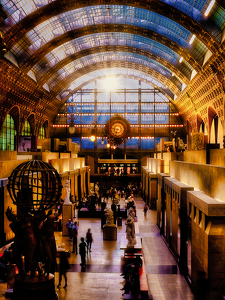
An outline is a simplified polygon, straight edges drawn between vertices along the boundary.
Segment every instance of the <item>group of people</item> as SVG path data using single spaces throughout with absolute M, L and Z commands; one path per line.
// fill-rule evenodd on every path
M 86 255 L 88 251 L 91 252 L 91 248 L 93 240 L 92 231 L 91 233 L 91 228 L 88 228 L 88 229 L 86 233 L 86 243 L 84 237 L 81 237 L 81 241 L 79 245 L 79 252 L 81 260 L 80 264 L 82 268 L 86 268 Z M 60 252 L 59 274 L 59 284 L 56 286 L 60 289 L 62 278 L 63 276 L 65 280 L 65 283 L 64 288 L 68 287 L 67 286 L 67 272 L 70 267 L 70 264 L 69 264 L 67 252 L 63 251 Z M 77 250 L 78 240 L 78 231 L 79 225 L 78 221 L 73 223 L 70 218 L 66 224 L 67 229 L 68 227 L 68 231 L 70 239 L 71 240 L 73 241 L 73 251 L 71 252 L 78 254 L 78 248 Z
M 78 234 L 79 224 L 76 220 L 74 223 L 69 219 L 65 226 L 68 230 L 69 237 L 72 242 L 73 240 L 73 251 L 71 252 L 78 254 L 77 244 L 78 240 Z M 91 247 L 93 240 L 92 234 L 91 232 L 91 228 L 88 228 L 87 232 L 86 233 L 86 243 L 87 251 L 90 251 L 91 253 Z M 81 241 L 82 243 L 82 240 Z

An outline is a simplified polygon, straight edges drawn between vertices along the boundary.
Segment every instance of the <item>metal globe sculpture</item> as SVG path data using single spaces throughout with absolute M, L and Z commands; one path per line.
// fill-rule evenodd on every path
M 32 160 L 23 163 L 17 166 L 13 171 L 9 177 L 8 190 L 12 200 L 15 205 L 20 209 L 25 210 L 33 214 L 37 214 L 41 211 L 49 209 L 60 202 L 61 193 L 62 189 L 61 179 L 56 169 L 49 164 L 45 162 L 38 160 Z

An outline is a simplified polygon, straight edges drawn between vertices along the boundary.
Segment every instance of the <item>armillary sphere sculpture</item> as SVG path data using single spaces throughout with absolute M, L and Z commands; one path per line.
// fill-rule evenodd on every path
M 49 164 L 38 160 L 33 160 L 24 162 L 15 168 L 9 177 L 8 190 L 13 202 L 17 207 L 17 215 L 8 207 L 6 214 L 9 221 L 11 222 L 10 227 L 15 235 L 13 247 L 13 258 L 19 270 L 19 274 L 16 278 L 14 286 L 13 299 L 22 299 L 18 297 L 23 297 L 24 300 L 31 299 L 35 300 L 40 299 L 45 300 L 44 295 L 48 295 L 48 299 L 58 299 L 55 289 L 54 282 L 54 275 L 56 263 L 56 246 L 54 234 L 54 223 L 62 211 L 52 214 L 51 207 L 61 205 L 61 194 L 62 188 L 61 179 L 56 169 Z M 27 291 L 27 296 L 24 292 Z
M 33 214 L 37 215 L 40 211 L 49 209 L 58 203 L 60 200 L 62 188 L 61 179 L 56 169 L 49 164 L 45 162 L 38 160 L 32 160 L 23 163 L 16 167 L 11 174 L 9 178 L 8 189 L 10 195 L 13 202 L 17 207 L 18 209 L 22 208 Z

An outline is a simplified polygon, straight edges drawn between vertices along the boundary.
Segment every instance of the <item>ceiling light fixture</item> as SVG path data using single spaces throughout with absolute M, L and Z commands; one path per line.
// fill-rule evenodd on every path
M 189 42 L 190 46 L 192 44 L 196 36 L 193 34 Z
M 215 0 L 212 0 L 206 10 L 204 14 L 206 16 L 208 16 L 210 11 L 211 11 L 212 8 L 215 3 Z

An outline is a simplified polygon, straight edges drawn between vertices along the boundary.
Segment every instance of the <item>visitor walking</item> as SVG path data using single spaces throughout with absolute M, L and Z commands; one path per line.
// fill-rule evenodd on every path
M 145 203 L 144 210 L 144 216 L 146 217 L 148 209 L 148 205 L 146 204 Z
M 69 262 L 67 257 L 67 253 L 65 251 L 61 251 L 63 252 L 60 252 L 60 256 L 59 271 L 59 284 L 56 286 L 60 289 L 61 282 L 62 278 L 63 275 L 65 280 L 65 285 L 62 287 L 65 288 L 67 287 L 67 275 L 66 277 L 67 272 L 70 267 Z
M 91 253 L 91 246 L 93 241 L 93 237 L 91 232 L 91 228 L 88 228 L 86 235 L 87 250 L 88 252 L 88 249 Z
M 72 231 L 74 224 L 71 220 L 72 219 L 69 219 L 65 226 L 66 226 L 66 227 L 68 230 L 68 232 L 70 240 L 72 240 Z
M 78 251 L 77 250 L 77 243 L 78 233 L 78 229 L 79 227 L 77 221 L 76 223 L 75 221 L 74 226 L 72 230 L 73 244 L 73 253 L 77 252 L 76 253 L 76 255 Z
M 86 243 L 84 241 L 84 237 L 81 237 L 81 243 L 79 245 L 79 252 L 81 259 L 81 264 L 80 264 L 82 267 L 83 268 L 87 267 L 86 266 Z

